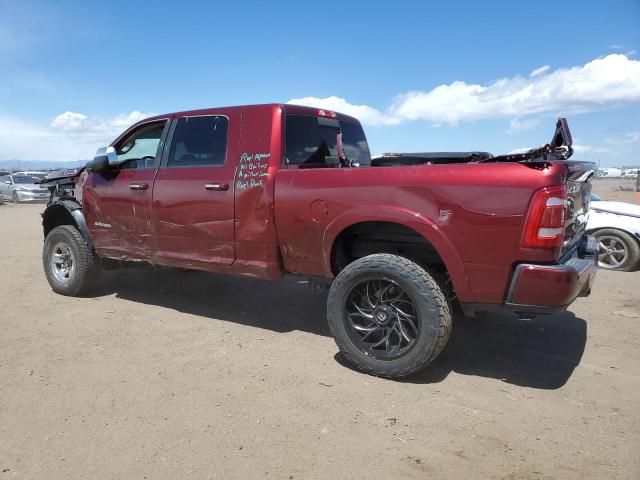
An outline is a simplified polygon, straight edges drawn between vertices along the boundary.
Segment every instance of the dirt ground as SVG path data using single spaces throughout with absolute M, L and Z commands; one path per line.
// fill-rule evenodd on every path
M 592 182 L 593 184 L 593 192 L 600 196 L 605 200 L 626 202 L 631 203 L 640 203 L 638 200 L 638 196 L 635 191 L 635 180 L 625 179 L 599 179 Z
M 0 205 L 0 478 L 104 478 L 341 479 L 398 478 L 461 479 L 638 479 L 640 470 L 640 273 L 600 272 L 592 296 L 578 300 L 568 313 L 524 322 L 508 316 L 487 315 L 474 319 L 457 318 L 449 345 L 428 372 L 398 383 L 360 374 L 343 365 L 325 322 L 325 294 L 313 294 L 297 279 L 269 282 L 191 272 L 126 270 L 105 274 L 99 290 L 93 298 L 65 298 L 51 292 L 42 272 L 40 254 L 42 243 L 39 214 L 43 205 Z M 608 198 L 619 194 L 631 201 L 633 192 L 615 192 L 616 184 L 598 181 L 595 191 Z

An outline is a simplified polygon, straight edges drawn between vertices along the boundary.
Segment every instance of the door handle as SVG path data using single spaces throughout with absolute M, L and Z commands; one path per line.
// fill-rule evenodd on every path
M 129 184 L 129 189 L 134 190 L 147 190 L 149 187 L 150 186 L 146 183 L 131 183 L 133 184 Z
M 229 189 L 229 184 L 227 183 L 209 183 L 205 184 L 205 190 L 220 191 L 225 191 Z

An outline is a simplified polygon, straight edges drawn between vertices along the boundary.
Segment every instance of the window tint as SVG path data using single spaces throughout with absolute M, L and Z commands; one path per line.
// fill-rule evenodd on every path
M 129 135 L 116 146 L 116 153 L 122 168 L 150 168 L 155 166 L 156 162 L 156 158 L 159 152 L 160 142 L 166 121 L 162 121 L 142 126 Z
M 342 133 L 342 142 L 345 155 L 349 161 L 363 165 L 370 165 L 371 161 L 368 145 L 362 128 L 358 123 L 342 120 L 330 119 L 312 116 L 296 115 L 287 115 L 285 126 L 286 143 L 285 152 L 285 162 L 289 165 L 297 165 L 301 168 L 313 168 L 339 165 L 337 146 L 337 135 Z
M 187 117 L 179 120 L 174 133 L 168 160 L 168 167 L 191 166 L 218 166 L 225 164 L 227 142 L 228 118 L 221 116 L 205 116 L 201 117 Z
M 293 164 L 306 167 L 325 166 L 329 163 L 327 157 L 337 157 L 337 135 L 340 131 L 338 122 L 324 126 L 320 126 L 318 117 L 311 116 L 287 115 L 286 120 L 286 164 Z

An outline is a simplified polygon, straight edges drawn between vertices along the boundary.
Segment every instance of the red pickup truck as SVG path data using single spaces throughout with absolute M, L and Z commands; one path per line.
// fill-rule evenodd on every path
M 403 377 L 426 367 L 444 347 L 452 328 L 452 303 L 459 305 L 467 316 L 480 311 L 510 311 L 523 316 L 562 311 L 579 296 L 588 295 L 596 272 L 597 245 L 585 232 L 594 164 L 571 161 L 571 138 L 565 119 L 559 120 L 551 143 L 523 154 L 496 156 L 483 152 L 392 154 L 372 159 L 363 129 L 357 119 L 331 111 L 290 105 L 272 104 L 187 111 L 157 116 L 134 124 L 82 170 L 53 175 L 44 181 L 53 194 L 43 217 L 44 237 L 43 266 L 52 290 L 64 295 L 84 295 L 94 284 L 101 269 L 122 262 L 144 262 L 155 265 L 276 279 L 288 274 L 311 277 L 330 284 L 327 309 L 330 328 L 343 355 L 363 371 L 386 377 Z

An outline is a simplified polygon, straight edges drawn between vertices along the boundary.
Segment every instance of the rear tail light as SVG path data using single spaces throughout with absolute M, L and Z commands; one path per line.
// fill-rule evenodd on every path
M 532 198 L 527 215 L 522 240 L 522 246 L 530 248 L 554 248 L 562 246 L 564 240 L 565 224 L 565 217 L 567 205 L 567 190 L 565 185 L 560 186 L 546 187 L 536 191 Z

